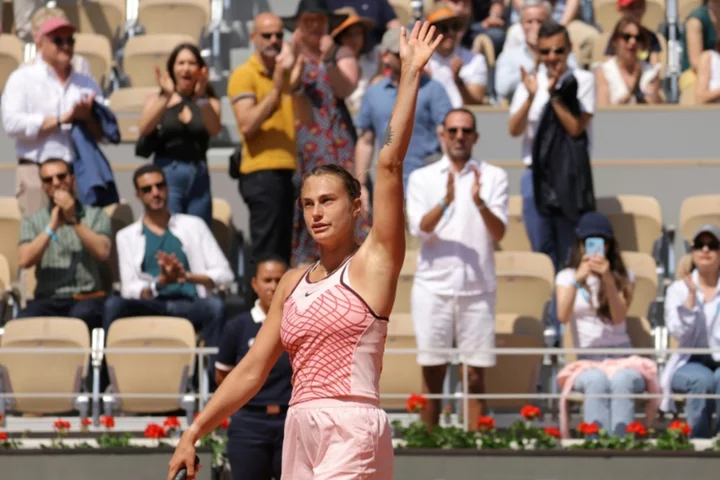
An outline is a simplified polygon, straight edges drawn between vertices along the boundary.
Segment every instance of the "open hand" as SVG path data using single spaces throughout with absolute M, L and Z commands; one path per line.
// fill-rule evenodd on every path
M 444 202 L 447 207 L 454 201 L 454 175 L 451 170 L 448 175 L 446 190 L 446 195 L 444 198 Z
M 474 173 L 474 181 L 471 190 L 471 199 L 476 203 L 483 201 L 480 196 L 481 186 L 482 186 L 481 179 L 481 170 L 477 166 L 473 166 L 472 169 Z
M 202 97 L 206 96 L 209 82 L 209 72 L 207 66 L 205 66 L 198 70 L 196 80 L 194 92 L 196 97 Z
M 523 67 L 520 67 L 521 75 L 521 79 L 528 93 L 531 97 L 535 95 L 538 89 L 538 85 L 536 75 L 534 72 L 528 74 Z
M 155 75 L 157 84 L 165 95 L 170 96 L 174 93 L 175 89 L 175 84 L 166 71 L 161 71 L 159 66 L 155 65 Z
M 401 66 L 405 68 L 411 68 L 422 71 L 437 47 L 443 39 L 442 33 L 435 38 L 435 27 L 426 21 L 421 24 L 418 20 L 413 27 L 408 39 L 406 36 L 406 29 L 401 26 L 399 52 L 401 62 Z

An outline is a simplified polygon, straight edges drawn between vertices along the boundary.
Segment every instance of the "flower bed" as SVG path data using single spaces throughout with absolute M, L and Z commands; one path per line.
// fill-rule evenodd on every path
M 396 478 L 420 480 L 452 480 L 462 478 L 507 478 L 541 480 L 612 479 L 617 480 L 658 477 L 714 478 L 717 461 L 720 456 L 720 441 L 693 442 L 689 440 L 690 428 L 685 422 L 675 421 L 663 432 L 654 431 L 637 422 L 630 424 L 624 437 L 611 436 L 595 424 L 580 424 L 574 432 L 574 440 L 560 440 L 560 430 L 551 426 L 539 426 L 542 411 L 532 404 L 521 408 L 520 418 L 505 429 L 498 429 L 492 416 L 479 417 L 475 431 L 467 431 L 455 426 L 438 426 L 431 429 L 419 419 L 406 426 L 394 421 L 396 453 Z M 176 442 L 181 434 L 181 422 L 175 417 L 167 417 L 163 423 L 148 423 L 141 437 L 125 432 L 115 432 L 115 418 L 102 416 L 103 433 L 93 436 L 89 431 L 91 420 L 81 419 L 79 432 L 71 432 L 70 422 L 59 418 L 54 424 L 55 434 L 48 438 L 10 437 L 0 430 L 0 453 L 5 478 L 39 478 L 72 478 L 76 480 L 95 479 L 100 471 L 104 480 L 119 478 L 147 479 L 162 478 Z M 210 480 L 212 473 L 222 471 L 227 462 L 225 454 L 227 420 L 218 429 L 200 440 L 198 451 L 205 469 L 198 478 Z M 427 400 L 418 394 L 408 399 L 407 412 L 418 414 L 427 406 Z M 12 472 L 23 472 L 23 476 L 13 476 Z
M 541 409 L 533 405 L 526 405 L 520 411 L 521 418 L 503 430 L 496 429 L 494 419 L 489 416 L 479 417 L 475 431 L 467 431 L 455 426 L 436 426 L 431 428 L 419 419 L 408 426 L 404 426 L 399 422 L 392 423 L 397 437 L 402 440 L 402 448 L 439 449 L 516 450 L 562 450 L 663 451 L 682 451 L 695 450 L 695 444 L 689 440 L 690 428 L 686 423 L 678 420 L 672 422 L 665 431 L 659 432 L 647 428 L 639 422 L 634 422 L 627 426 L 625 437 L 611 435 L 594 423 L 582 423 L 577 427 L 575 437 L 581 441 L 573 442 L 560 442 L 561 432 L 557 427 L 540 427 L 535 423 L 542 414 Z M 427 407 L 427 400 L 421 395 L 415 394 L 410 396 L 407 402 L 407 412 L 419 414 Z M 708 450 L 720 452 L 720 440 L 716 440 Z M 450 416 L 447 408 L 444 414 Z

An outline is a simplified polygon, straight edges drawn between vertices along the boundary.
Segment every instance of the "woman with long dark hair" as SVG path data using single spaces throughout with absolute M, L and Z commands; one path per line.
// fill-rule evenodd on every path
M 210 138 L 219 134 L 222 127 L 220 119 L 220 102 L 209 80 L 207 66 L 197 47 L 189 43 L 181 43 L 173 50 L 168 59 L 165 73 L 156 67 L 156 78 L 160 91 L 156 94 L 150 95 L 146 101 L 139 123 L 141 139 L 137 149 L 150 149 L 146 154 L 154 153 L 154 163 L 163 169 L 169 187 L 168 206 L 172 214 L 181 213 L 199 216 L 210 226 L 212 219 L 212 200 L 206 156 Z
M 557 311 L 558 320 L 571 330 L 574 348 L 630 348 L 631 344 L 626 325 L 626 314 L 633 297 L 634 285 L 634 274 L 626 268 L 610 222 L 602 213 L 588 212 L 580 218 L 576 232 L 576 237 L 567 267 L 558 273 L 556 279 Z M 605 363 L 608 358 L 628 357 L 621 354 L 604 356 L 592 355 L 579 355 L 577 365 L 570 364 L 559 376 L 559 381 L 564 382 L 568 376 L 574 389 L 587 394 L 626 393 L 640 393 L 645 391 L 646 383 L 642 372 L 630 363 Z M 634 400 L 629 398 L 586 398 L 584 402 L 584 422 L 595 423 L 613 434 L 624 435 L 626 426 L 633 421 L 635 409 Z

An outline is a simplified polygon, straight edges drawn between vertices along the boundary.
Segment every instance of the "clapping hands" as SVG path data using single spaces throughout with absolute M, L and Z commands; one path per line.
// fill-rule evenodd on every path
M 187 279 L 187 273 L 183 265 L 179 260 L 174 253 L 169 254 L 160 250 L 155 257 L 161 270 L 160 279 L 160 283 L 165 285 L 167 284 L 184 283 Z

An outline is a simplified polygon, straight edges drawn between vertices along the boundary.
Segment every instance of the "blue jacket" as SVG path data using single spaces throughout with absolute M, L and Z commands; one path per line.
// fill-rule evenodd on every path
M 91 132 L 82 124 L 74 124 L 71 133 L 71 138 L 75 152 L 74 167 L 79 201 L 84 204 L 101 207 L 120 202 L 114 179 L 112 170 L 105 156 L 95 140 Z M 120 133 L 116 118 L 110 109 L 95 100 L 92 110 L 92 114 L 99 123 L 105 138 L 113 144 L 118 144 L 120 140 Z

